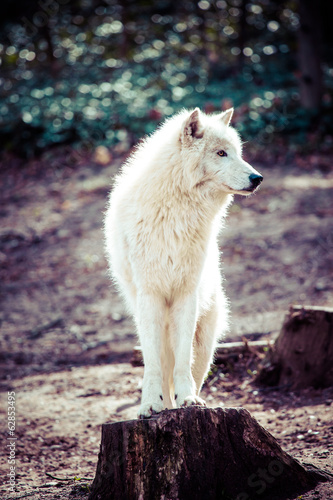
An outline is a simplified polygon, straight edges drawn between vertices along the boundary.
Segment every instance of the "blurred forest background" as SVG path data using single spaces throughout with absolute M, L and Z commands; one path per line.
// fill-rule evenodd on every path
M 90 147 L 102 144 L 125 151 L 143 135 L 154 130 L 158 123 L 181 108 L 198 106 L 209 112 L 236 106 L 234 124 L 244 137 L 253 141 L 258 149 L 289 147 L 288 151 L 302 153 L 321 150 L 325 154 L 332 146 L 333 114 L 333 31 L 330 26 L 333 15 L 333 2 L 304 0 L 277 1 L 271 0 L 178 0 L 2 0 L 0 47 L 0 138 L 2 149 L 29 158 L 54 145 L 73 144 Z

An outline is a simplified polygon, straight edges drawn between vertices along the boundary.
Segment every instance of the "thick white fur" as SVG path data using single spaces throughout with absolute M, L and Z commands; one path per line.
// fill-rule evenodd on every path
M 215 115 L 206 115 L 197 109 L 193 111 L 183 111 L 165 122 L 155 133 L 146 139 L 130 157 L 116 180 L 105 219 L 106 248 L 112 276 L 134 317 L 143 353 L 145 367 L 139 416 L 145 417 L 168 408 L 205 403 L 198 395 L 211 363 L 217 338 L 228 328 L 228 305 L 221 284 L 217 238 L 226 209 L 231 202 L 233 193 L 248 194 L 252 189 L 249 175 L 257 172 L 241 158 L 241 144 L 238 134 L 229 124 L 233 110 Z M 228 155 L 221 158 L 217 153 L 223 149 Z

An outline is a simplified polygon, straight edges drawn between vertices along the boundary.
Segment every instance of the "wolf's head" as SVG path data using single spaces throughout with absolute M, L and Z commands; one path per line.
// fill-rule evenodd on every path
M 242 159 L 242 146 L 240 138 L 236 130 L 229 125 L 233 114 L 233 108 L 221 113 L 213 115 L 206 115 L 197 108 L 189 113 L 182 124 L 180 137 L 182 152 L 185 156 L 196 158 L 195 167 L 201 171 L 196 173 L 202 184 L 209 184 L 216 189 L 226 193 L 248 195 L 254 192 L 264 178 L 258 172 Z

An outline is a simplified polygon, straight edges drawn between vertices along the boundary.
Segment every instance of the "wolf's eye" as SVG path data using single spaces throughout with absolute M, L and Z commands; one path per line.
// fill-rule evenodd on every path
M 217 153 L 220 157 L 224 157 L 228 156 L 226 152 L 223 150 L 218 151 Z

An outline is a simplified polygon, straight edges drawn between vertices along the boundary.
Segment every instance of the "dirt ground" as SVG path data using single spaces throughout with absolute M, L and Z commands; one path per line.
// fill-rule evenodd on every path
M 2 451 L 0 461 L 1 474 L 5 479 L 0 489 L 2 498 L 63 499 L 86 498 L 95 473 L 102 422 L 136 418 L 143 368 L 131 366 L 132 349 L 136 344 L 133 324 L 108 279 L 106 262 L 103 253 L 102 220 L 111 181 L 122 160 L 101 149 L 89 154 L 68 149 L 50 152 L 37 160 L 24 161 L 9 157 L 0 163 L 1 221 L 0 238 L 1 350 L 0 354 L 1 388 Z M 290 304 L 331 306 L 333 297 L 333 172 L 331 157 L 292 158 L 287 165 L 281 160 L 275 165 L 253 163 L 264 176 L 264 182 L 257 194 L 248 198 L 236 197 L 221 237 L 225 285 L 232 307 L 232 323 L 228 339 L 275 339 Z M 333 388 L 292 392 L 277 388 L 269 389 L 259 387 L 253 382 L 259 358 L 251 354 L 237 361 L 217 367 L 202 391 L 209 406 L 244 406 L 274 436 L 285 450 L 304 463 L 311 463 L 329 472 L 333 472 Z M 11 451 L 7 423 L 8 391 L 15 393 L 15 493 L 8 492 Z M 333 499 L 333 484 L 322 483 L 314 490 L 296 498 L 319 500 Z

